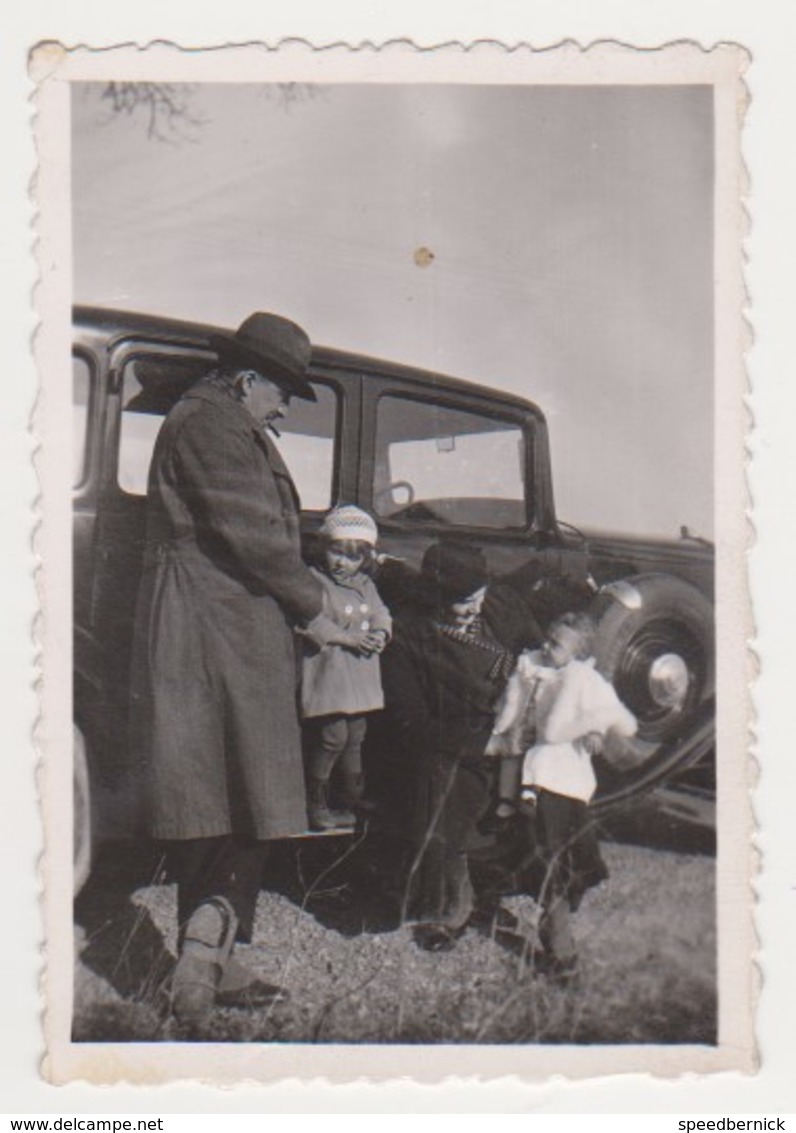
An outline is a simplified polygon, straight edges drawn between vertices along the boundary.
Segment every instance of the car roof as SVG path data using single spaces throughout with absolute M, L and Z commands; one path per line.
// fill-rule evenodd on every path
M 105 338 L 110 346 L 132 336 L 151 337 L 176 344 L 209 345 L 209 336 L 219 333 L 230 333 L 230 328 L 216 325 L 138 312 L 77 304 L 73 309 L 73 320 L 76 328 L 81 328 L 89 334 Z M 454 390 L 481 397 L 530 412 L 542 422 L 545 416 L 537 405 L 525 398 L 471 381 L 354 352 L 313 344 L 312 364 L 319 367 L 361 373 L 370 371 L 427 388 L 436 384 Z

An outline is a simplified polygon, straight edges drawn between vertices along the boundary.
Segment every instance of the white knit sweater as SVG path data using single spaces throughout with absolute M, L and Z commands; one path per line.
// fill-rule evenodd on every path
M 636 719 L 621 702 L 610 683 L 595 670 L 593 658 L 586 661 L 573 660 L 559 670 L 544 664 L 539 651 L 522 653 L 502 699 L 488 751 L 492 754 L 526 751 L 523 767 L 523 784 L 547 789 L 588 803 L 597 787 L 590 755 L 581 741 L 591 732 L 606 736 L 609 732 L 625 737 L 635 735 Z M 535 731 L 535 744 L 526 752 L 528 731 Z

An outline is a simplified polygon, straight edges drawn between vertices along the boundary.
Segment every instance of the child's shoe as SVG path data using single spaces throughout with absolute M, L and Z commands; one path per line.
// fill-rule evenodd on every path
M 350 822 L 354 822 L 357 815 L 366 818 L 375 811 L 376 807 L 372 802 L 364 797 L 364 777 L 361 773 L 355 774 L 343 773 L 341 777 L 339 796 L 337 802 L 340 812 L 350 814 Z
M 331 810 L 332 819 L 333 817 L 334 828 L 346 828 L 355 826 L 356 822 L 356 816 L 354 812 L 345 808 L 340 808 L 336 807 Z
M 445 924 L 421 923 L 413 926 L 412 935 L 413 943 L 422 950 L 432 952 L 442 952 L 451 951 L 456 945 L 457 940 L 464 932 L 464 928 L 455 929 Z
M 337 828 L 343 824 L 339 819 L 338 814 L 330 809 L 328 799 L 329 784 L 327 780 L 309 779 L 307 786 L 307 812 L 310 829 L 316 831 L 323 831 Z M 353 814 L 350 820 L 353 824 Z
M 556 985 L 563 988 L 568 987 L 576 980 L 579 973 L 578 957 L 575 953 L 570 956 L 558 956 L 553 952 L 546 950 L 534 950 L 529 957 L 530 966 L 535 974 L 543 975 Z

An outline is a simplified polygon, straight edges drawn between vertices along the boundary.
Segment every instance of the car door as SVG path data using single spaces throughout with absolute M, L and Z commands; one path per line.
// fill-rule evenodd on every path
M 137 594 L 141 575 L 146 525 L 146 487 L 150 460 L 155 440 L 166 413 L 190 385 L 196 382 L 214 360 L 207 350 L 186 344 L 177 346 L 151 339 L 126 339 L 111 351 L 106 378 L 104 415 L 99 423 L 100 466 L 95 498 L 96 514 L 92 549 L 90 629 L 99 654 L 101 683 L 95 703 L 90 707 L 95 741 L 102 745 L 102 776 L 112 779 L 123 770 L 126 760 L 127 712 L 133 627 Z

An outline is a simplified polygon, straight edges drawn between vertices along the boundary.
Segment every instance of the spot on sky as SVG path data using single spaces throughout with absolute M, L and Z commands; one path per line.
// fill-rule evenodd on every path
M 435 257 L 434 253 L 426 246 L 420 246 L 415 250 L 413 258 L 416 265 L 422 268 L 428 267 L 434 261 Z

